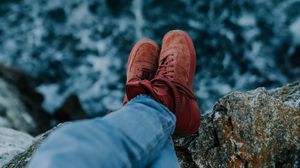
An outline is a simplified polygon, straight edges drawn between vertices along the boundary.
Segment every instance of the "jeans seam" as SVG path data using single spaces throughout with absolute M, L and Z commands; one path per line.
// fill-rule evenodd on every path
M 154 138 L 153 138 L 152 142 L 147 145 L 146 148 L 150 150 L 141 150 L 143 151 L 136 153 L 139 155 L 135 157 L 135 159 L 137 164 L 141 163 L 143 158 L 148 155 L 154 153 L 152 152 L 156 149 L 155 147 L 159 145 L 162 141 L 162 140 L 166 139 L 165 143 L 173 133 L 175 127 L 174 125 L 176 122 L 176 118 L 172 112 L 164 105 L 147 95 L 143 94 L 139 94 L 128 102 L 127 105 L 131 105 L 133 103 L 140 103 L 151 108 L 155 109 L 156 112 L 157 110 L 156 116 L 161 124 L 162 128 L 162 132 L 161 132 Z M 149 106 L 147 102 L 151 102 L 155 103 L 154 106 Z M 142 98 L 146 98 L 147 103 L 143 103 Z M 171 118 L 168 120 L 169 119 L 164 120 L 163 118 Z M 174 120 L 175 117 L 175 122 Z

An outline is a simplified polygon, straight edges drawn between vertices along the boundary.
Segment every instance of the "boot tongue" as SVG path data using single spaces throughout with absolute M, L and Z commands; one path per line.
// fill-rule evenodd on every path
M 127 82 L 141 81 L 141 80 L 153 78 L 155 74 L 155 71 L 151 70 L 151 67 L 147 66 L 136 66 L 135 73 L 134 71 L 135 75 L 133 76 L 132 76 L 130 80 L 126 82 L 129 83 Z
M 140 76 L 139 76 L 142 80 L 147 79 L 152 79 L 154 77 L 155 73 L 153 70 L 145 68 L 142 68 L 141 71 Z

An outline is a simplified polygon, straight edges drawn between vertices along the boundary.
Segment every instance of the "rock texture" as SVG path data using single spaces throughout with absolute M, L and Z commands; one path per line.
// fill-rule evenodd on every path
M 50 128 L 50 117 L 42 108 L 41 104 L 43 100 L 41 95 L 34 91 L 34 87 L 31 81 L 27 76 L 15 69 L 0 65 L 0 126 L 4 127 L 8 127 L 35 135 L 44 132 Z
M 246 92 L 231 92 L 219 100 L 214 107 L 214 111 L 202 117 L 202 123 L 197 135 L 189 137 L 174 137 L 177 154 L 182 168 L 196 168 L 205 167 L 209 168 L 222 167 L 295 167 L 299 167 L 300 159 L 300 142 L 299 138 L 300 134 L 300 81 L 277 89 L 268 91 L 262 87 L 255 90 Z M 20 168 L 25 167 L 26 163 L 29 161 L 33 151 L 47 134 L 46 132 L 42 137 L 38 137 L 35 143 L 25 151 L 15 156 L 4 168 Z
M 28 134 L 13 130 L 8 128 L 0 127 L 0 167 L 1 167 L 9 161 L 16 155 L 19 153 L 24 151 L 25 150 L 34 142 L 34 138 Z
M 12 154 L 15 154 L 13 158 L 6 164 L 1 168 L 25 168 L 28 163 L 29 162 L 31 157 L 33 153 L 47 136 L 54 130 L 60 126 L 58 126 L 36 137 L 32 142 L 29 147 L 25 148 L 27 149 L 22 150 L 22 152 L 14 153 Z M 2 157 L 1 154 L 0 157 Z
M 274 90 L 268 91 L 263 88 L 259 88 L 255 90 L 247 92 L 234 92 L 230 93 L 219 100 L 214 107 L 213 112 L 203 117 L 202 124 L 197 135 L 193 137 L 181 139 L 176 139 L 177 152 L 180 159 L 182 167 L 276 167 L 299 167 L 300 158 L 300 83 L 299 82 Z

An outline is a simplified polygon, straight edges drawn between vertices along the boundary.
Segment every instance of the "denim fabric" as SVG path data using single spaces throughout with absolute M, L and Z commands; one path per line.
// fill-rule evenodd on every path
M 116 111 L 101 118 L 97 118 L 79 121 L 67 124 L 52 133 L 41 145 L 34 155 L 29 164 L 29 168 L 86 168 L 84 167 L 93 168 L 136 168 L 151 167 L 155 168 L 162 167 L 179 167 L 171 137 L 175 126 L 175 115 L 160 103 L 145 95 L 140 95 L 130 101 L 127 105 Z

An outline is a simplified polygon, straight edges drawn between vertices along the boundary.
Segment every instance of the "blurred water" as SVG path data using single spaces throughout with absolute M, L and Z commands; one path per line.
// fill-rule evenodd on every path
M 16 66 L 35 78 L 37 84 L 37 90 L 45 96 L 44 106 L 50 112 L 54 111 L 68 95 L 74 93 L 78 95 L 85 110 L 91 114 L 102 113 L 109 109 L 115 109 L 120 107 L 123 96 L 125 77 L 125 66 L 130 49 L 137 40 L 145 37 L 155 39 L 159 44 L 164 33 L 172 29 L 182 29 L 187 31 L 192 37 L 197 49 L 197 71 L 195 83 L 195 90 L 203 113 L 211 110 L 214 102 L 221 96 L 232 90 L 247 90 L 262 86 L 270 88 L 279 86 L 300 79 L 300 0 L 272 1 L 259 0 L 249 1 L 244 0 L 238 1 L 221 0 L 209 1 L 185 0 L 170 1 L 164 0 L 74 0 L 70 1 L 56 0 L 0 0 L 0 62 Z

